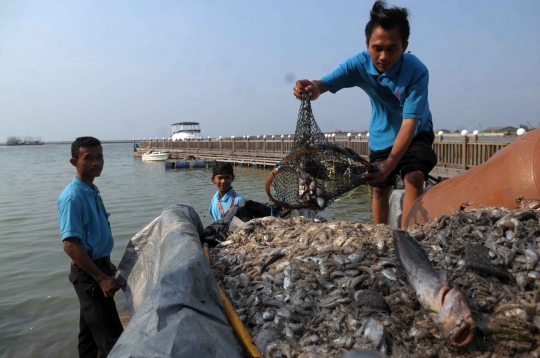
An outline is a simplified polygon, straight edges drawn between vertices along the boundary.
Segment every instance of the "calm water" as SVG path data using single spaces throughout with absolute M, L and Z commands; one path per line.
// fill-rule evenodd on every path
M 76 170 L 69 163 L 69 144 L 20 147 L 0 147 L 0 261 L 0 357 L 77 357 L 77 342 L 79 307 L 75 292 L 68 280 L 70 258 L 63 252 L 60 240 L 56 204 L 57 197 L 74 176 Z M 105 166 L 102 176 L 95 181 L 101 192 L 106 206 L 111 215 L 110 219 L 115 241 L 112 259 L 117 265 L 131 237 L 162 212 L 163 208 L 176 203 L 191 205 L 198 211 L 205 226 L 212 221 L 207 211 L 210 200 L 216 190 L 210 180 L 212 170 L 200 169 L 164 170 L 164 163 L 149 163 L 133 157 L 130 144 L 105 144 L 104 148 Z M 365 186 L 358 189 L 349 197 L 334 204 L 321 215 L 329 219 L 372 222 L 369 191 Z M 268 199 L 263 189 L 269 170 L 237 167 L 234 187 L 247 198 L 266 203 Z M 126 305 L 121 290 L 115 297 L 119 311 Z

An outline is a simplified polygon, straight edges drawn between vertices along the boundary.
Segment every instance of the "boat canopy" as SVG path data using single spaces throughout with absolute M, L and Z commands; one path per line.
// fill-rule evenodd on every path
M 198 122 L 181 122 L 177 123 L 171 124 L 172 130 L 170 139 L 174 141 L 181 140 L 187 140 L 196 139 L 201 136 L 201 131 L 200 126 Z
M 185 132 L 199 132 L 201 131 L 200 126 L 198 122 L 181 122 L 177 123 L 171 124 L 172 129 L 172 133 Z

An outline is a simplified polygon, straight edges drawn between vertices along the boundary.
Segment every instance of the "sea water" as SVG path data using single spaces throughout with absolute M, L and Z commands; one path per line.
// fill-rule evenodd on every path
M 75 175 L 75 168 L 69 163 L 70 145 L 0 147 L 0 353 L 0 357 L 77 357 L 77 341 L 79 314 L 79 304 L 73 288 L 68 279 L 70 260 L 63 250 L 60 238 L 56 203 L 58 196 Z M 111 257 L 113 263 L 118 264 L 131 237 L 160 214 L 165 207 L 179 203 L 193 206 L 200 216 L 204 227 L 212 222 L 207 208 L 217 188 L 211 182 L 211 169 L 165 169 L 163 162 L 143 162 L 133 155 L 131 143 L 103 145 L 105 161 L 103 173 L 94 182 L 99 188 L 108 212 L 112 214 L 110 218 L 115 244 Z M 372 223 L 370 192 L 367 187 L 360 187 L 349 196 L 333 204 L 320 215 L 330 220 L 350 220 L 367 223 Z M 233 184 L 234 188 L 248 199 L 266 203 L 268 199 L 264 188 L 269 169 L 235 167 L 236 179 Z M 125 296 L 120 290 L 115 297 L 119 311 L 125 307 Z

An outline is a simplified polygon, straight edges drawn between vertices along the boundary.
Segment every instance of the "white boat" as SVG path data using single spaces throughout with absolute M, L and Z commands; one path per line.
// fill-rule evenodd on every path
M 153 151 L 152 149 L 142 155 L 142 160 L 145 161 L 164 161 L 170 158 L 170 154 L 169 152 L 165 152 Z
M 171 124 L 171 135 L 170 139 L 173 141 L 178 141 L 195 140 L 202 139 L 200 126 L 198 122 L 178 122 L 180 123 Z

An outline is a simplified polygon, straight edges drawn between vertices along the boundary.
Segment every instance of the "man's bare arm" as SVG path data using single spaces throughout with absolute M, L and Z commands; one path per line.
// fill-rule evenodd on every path
M 396 138 L 391 152 L 387 160 L 389 165 L 393 166 L 394 169 L 407 150 L 414 137 L 415 132 L 418 121 L 418 119 L 414 118 L 404 119 L 401 127 Z
M 379 167 L 379 172 L 373 173 L 368 173 L 364 175 L 367 179 L 367 184 L 373 184 L 384 181 L 393 171 L 407 150 L 414 136 L 418 119 L 414 118 L 409 119 L 404 119 L 401 127 L 395 140 L 391 153 L 385 161 L 376 163 Z
M 114 296 L 114 292 L 118 291 L 122 285 L 114 278 L 103 273 L 94 263 L 88 255 L 80 243 L 78 238 L 74 237 L 64 239 L 63 244 L 64 250 L 77 266 L 93 277 L 100 285 L 106 297 L 110 297 Z

